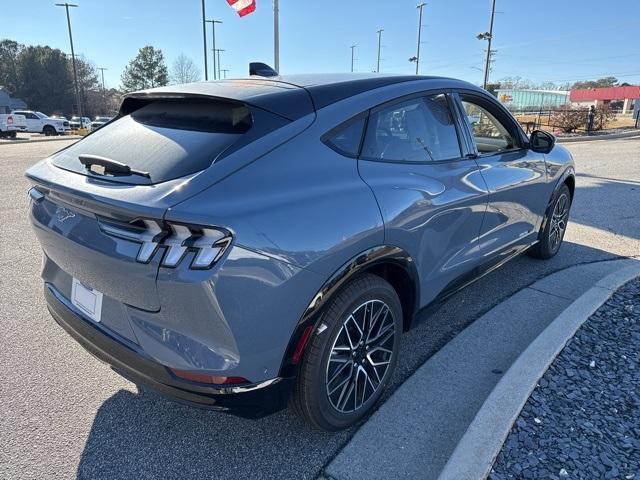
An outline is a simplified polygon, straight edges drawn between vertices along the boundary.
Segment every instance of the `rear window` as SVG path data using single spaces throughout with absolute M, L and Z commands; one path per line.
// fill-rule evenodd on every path
M 111 122 L 70 147 L 54 155 L 53 162 L 56 166 L 87 175 L 92 175 L 79 160 L 79 155 L 92 155 L 102 157 L 128 165 L 133 171 L 148 172 L 149 178 L 140 175 L 112 176 L 108 174 L 101 178 L 121 183 L 142 184 L 156 183 L 182 177 L 207 168 L 222 154 L 236 144 L 244 144 L 286 123 L 282 117 L 236 102 L 221 100 L 207 100 L 199 99 L 134 100 L 135 110 Z M 262 125 L 259 129 L 255 125 L 258 120 Z

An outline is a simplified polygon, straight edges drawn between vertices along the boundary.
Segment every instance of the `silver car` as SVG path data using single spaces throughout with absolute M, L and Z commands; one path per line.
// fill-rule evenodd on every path
M 413 326 L 418 312 L 523 252 L 542 259 L 553 257 L 561 246 L 575 189 L 574 165 L 570 154 L 548 133 L 536 130 L 528 138 L 513 117 L 488 92 L 462 81 L 435 77 L 356 75 L 303 75 L 221 81 L 164 87 L 127 95 L 115 120 L 29 169 L 32 222 L 44 253 L 44 292 L 52 317 L 84 347 L 127 378 L 183 402 L 246 416 L 261 416 L 289 404 L 314 427 L 333 431 L 355 424 L 373 408 L 389 380 L 397 360 L 402 334 Z

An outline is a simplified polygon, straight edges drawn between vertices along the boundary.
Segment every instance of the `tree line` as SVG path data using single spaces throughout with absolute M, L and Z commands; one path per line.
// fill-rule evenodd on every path
M 62 51 L 48 46 L 26 46 L 10 39 L 2 39 L 0 43 L 0 86 L 7 90 L 11 96 L 23 99 L 30 109 L 70 117 L 78 112 L 74 83 L 72 59 Z M 76 69 L 83 116 L 111 115 L 117 113 L 123 94 L 132 91 L 172 84 L 187 83 L 200 80 L 201 74 L 193 61 L 183 54 L 179 55 L 175 60 L 169 72 L 162 51 L 151 46 L 144 46 L 129 63 L 122 74 L 120 87 L 103 89 L 95 64 L 81 56 L 76 56 Z

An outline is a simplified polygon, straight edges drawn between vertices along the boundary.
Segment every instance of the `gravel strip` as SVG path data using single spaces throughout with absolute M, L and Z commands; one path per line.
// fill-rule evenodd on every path
M 640 479 L 640 278 L 624 286 L 587 320 L 542 377 L 518 418 L 497 458 L 490 475 L 491 480 L 540 478 L 557 480 L 572 479 Z

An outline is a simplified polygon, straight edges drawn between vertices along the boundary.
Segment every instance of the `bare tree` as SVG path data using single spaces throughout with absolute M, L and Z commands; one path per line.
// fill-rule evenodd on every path
M 175 84 L 181 84 L 199 81 L 201 77 L 201 72 L 192 60 L 184 54 L 180 54 L 173 63 L 171 71 L 171 81 Z

